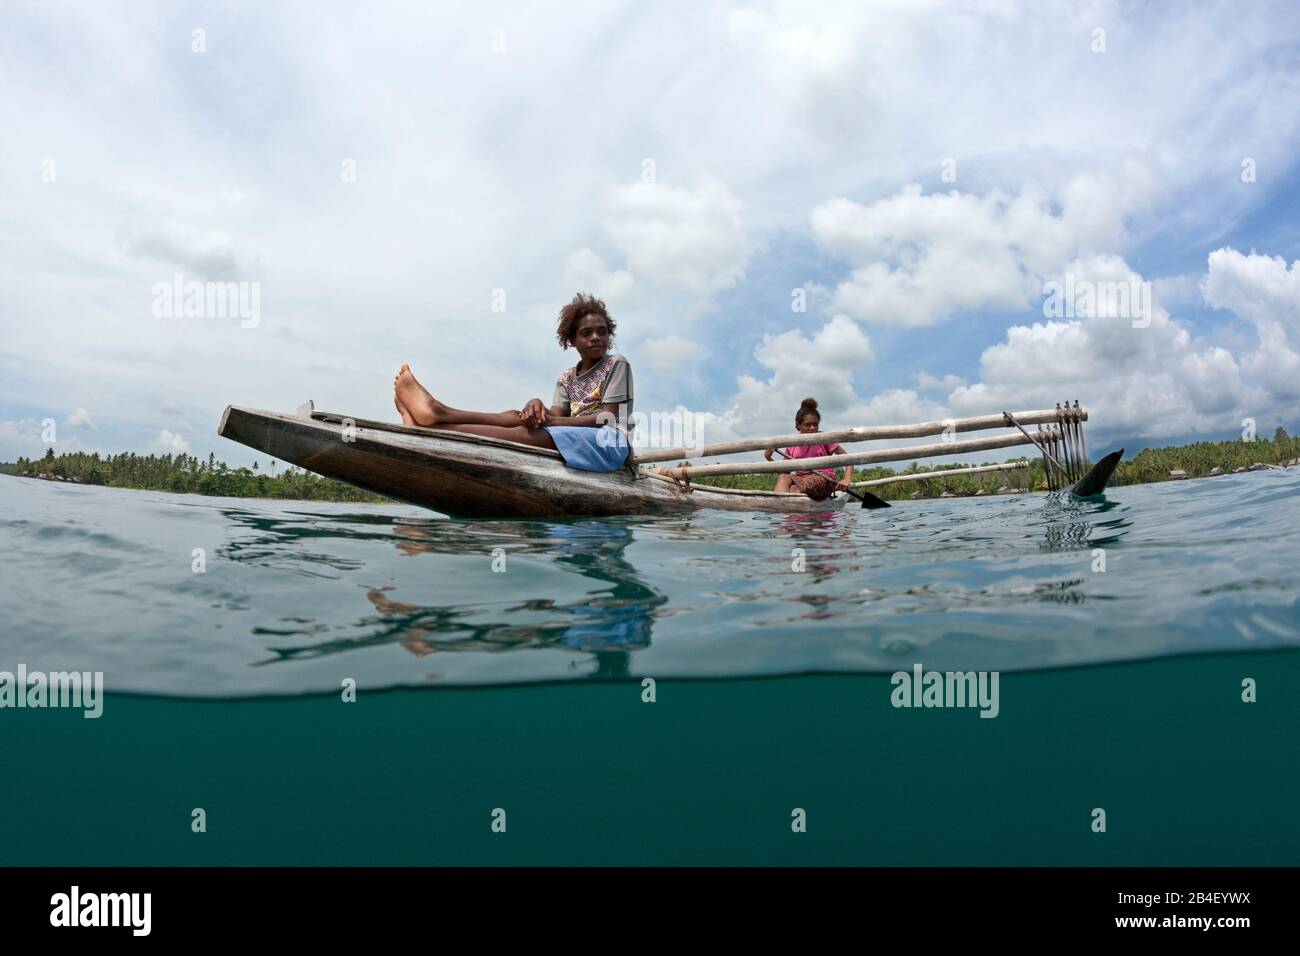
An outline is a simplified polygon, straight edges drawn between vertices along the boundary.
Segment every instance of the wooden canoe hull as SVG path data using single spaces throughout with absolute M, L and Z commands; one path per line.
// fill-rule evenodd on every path
M 410 503 L 459 517 L 548 517 L 676 514 L 707 508 L 728 510 L 812 513 L 842 510 L 848 498 L 842 493 L 819 503 L 799 494 L 708 488 L 698 485 L 686 493 L 668 478 L 642 470 L 635 476 L 625 469 L 614 473 L 591 473 L 567 468 L 555 451 L 463 433 L 355 419 L 312 410 L 308 404 L 296 416 L 229 405 L 224 413 L 217 434 L 322 475 Z

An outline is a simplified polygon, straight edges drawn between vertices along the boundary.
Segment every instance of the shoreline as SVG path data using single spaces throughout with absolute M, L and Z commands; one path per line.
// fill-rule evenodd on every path
M 405 505 L 401 501 L 362 490 L 290 465 L 277 476 L 244 467 L 233 469 L 211 457 L 204 463 L 190 456 L 138 456 L 126 452 L 106 459 L 78 452 L 55 456 L 49 451 L 43 459 L 0 462 L 0 475 L 69 484 L 214 497 Z M 1279 429 L 1273 440 L 1223 442 L 1147 448 L 1120 465 L 1110 487 L 1210 478 L 1253 471 L 1282 470 L 1300 466 L 1300 442 Z M 990 497 L 1046 492 L 1042 459 L 1030 461 L 1028 469 L 993 474 L 991 481 L 984 475 L 962 475 L 877 487 L 874 492 L 886 500 L 924 500 L 971 497 Z M 771 490 L 776 481 L 772 475 L 741 475 L 699 480 L 700 485 Z M 910 469 L 856 469 L 855 479 L 917 474 L 951 468 L 951 464 L 918 469 L 915 462 Z M 119 470 L 132 474 L 133 479 L 113 481 Z
M 347 504 L 369 504 L 410 506 L 408 503 L 358 490 L 358 497 L 311 497 L 253 494 L 210 494 L 198 491 L 175 490 L 163 487 L 145 487 L 94 482 L 87 482 L 74 478 L 38 474 L 16 473 L 0 470 L 0 476 L 85 487 L 147 492 L 160 492 L 170 494 L 210 498 L 233 498 L 253 500 L 284 501 L 300 501 Z

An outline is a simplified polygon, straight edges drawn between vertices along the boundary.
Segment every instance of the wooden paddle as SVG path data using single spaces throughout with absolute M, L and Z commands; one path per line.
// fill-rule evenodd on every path
M 861 501 L 863 509 L 874 509 L 887 508 L 891 507 L 889 503 L 869 492 L 863 492 L 859 493 L 849 489 L 844 489 L 849 495 Z M 778 449 L 773 449 L 777 454 L 788 460 L 795 460 Z

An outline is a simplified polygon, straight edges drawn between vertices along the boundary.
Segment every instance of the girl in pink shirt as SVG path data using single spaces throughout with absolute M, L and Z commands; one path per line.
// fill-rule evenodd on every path
M 834 491 L 847 489 L 852 477 L 853 469 L 850 465 L 845 468 L 844 477 L 837 481 L 835 469 L 827 467 L 779 475 L 775 491 L 803 493 L 813 500 L 826 500 Z M 820 416 L 816 400 L 812 398 L 805 398 L 802 402 L 795 419 L 796 429 L 803 434 L 816 433 L 820 426 Z M 796 445 L 782 450 L 791 459 L 813 458 L 846 453 L 839 444 Z M 776 449 L 767 449 L 764 454 L 767 460 L 771 460 Z

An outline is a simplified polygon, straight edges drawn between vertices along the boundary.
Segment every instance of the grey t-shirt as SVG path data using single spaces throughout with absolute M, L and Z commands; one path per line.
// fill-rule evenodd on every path
M 619 405 L 619 424 L 628 427 L 633 405 L 633 381 L 630 365 L 623 354 L 609 353 L 594 367 L 581 375 L 577 374 L 576 367 L 567 368 L 557 377 L 551 406 L 562 406 L 568 418 L 597 413 L 603 404 Z

